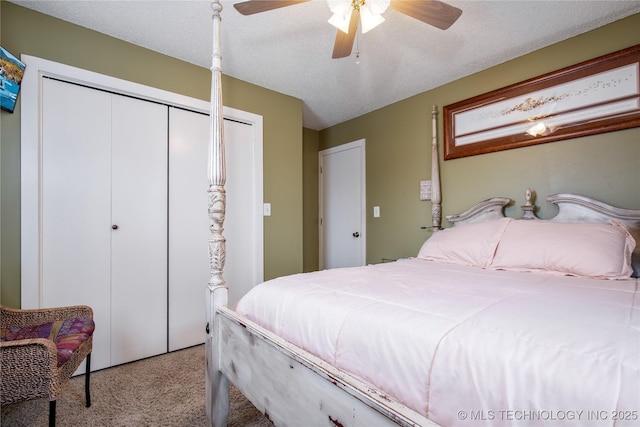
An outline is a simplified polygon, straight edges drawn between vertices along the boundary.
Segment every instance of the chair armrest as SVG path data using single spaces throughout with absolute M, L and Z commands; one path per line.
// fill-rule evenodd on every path
M 30 309 L 22 310 L 1 306 L 0 322 L 2 328 L 30 326 L 51 322 L 58 320 L 63 320 L 73 318 L 93 318 L 93 312 L 90 306 L 83 305 L 70 306 L 38 309 Z
M 0 375 L 2 379 L 0 387 L 0 395 L 2 404 L 17 402 L 26 399 L 49 397 L 56 386 L 58 372 L 57 365 L 57 352 L 55 342 L 43 338 L 31 339 L 0 342 Z

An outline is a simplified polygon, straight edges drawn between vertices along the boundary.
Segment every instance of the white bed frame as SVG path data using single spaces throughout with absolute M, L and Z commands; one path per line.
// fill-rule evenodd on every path
M 225 257 L 225 239 L 222 234 L 225 215 L 225 168 L 221 81 L 220 28 L 222 6 L 218 0 L 212 2 L 213 16 L 213 38 L 209 157 L 209 211 L 210 224 L 209 253 L 211 272 L 207 292 L 206 382 L 206 404 L 208 425 L 218 427 L 226 426 L 229 413 L 229 379 L 274 425 L 376 426 L 394 425 L 409 426 L 436 426 L 436 424 L 411 409 L 392 400 L 383 393 L 335 368 L 311 354 L 295 346 L 227 308 L 228 289 L 223 276 Z M 625 224 L 640 242 L 640 210 L 619 209 L 586 197 L 568 194 L 557 194 L 546 199 L 559 207 L 559 213 L 549 221 L 578 222 L 604 222 L 615 219 Z M 479 203 L 461 214 L 446 216 L 453 226 L 504 217 L 504 207 L 512 202 L 507 198 L 493 198 Z M 432 227 L 434 231 L 441 229 L 441 199 L 437 135 L 437 110 L 434 106 L 432 113 Z M 522 219 L 538 220 L 532 200 L 532 192 L 527 190 Z

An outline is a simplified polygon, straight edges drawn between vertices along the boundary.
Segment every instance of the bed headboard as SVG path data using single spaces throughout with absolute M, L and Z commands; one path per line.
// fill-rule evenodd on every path
M 640 210 L 634 210 L 615 207 L 591 198 L 574 194 L 562 193 L 548 196 L 546 200 L 558 207 L 558 213 L 547 221 L 562 222 L 567 222 L 608 223 L 613 220 L 623 224 L 630 232 L 636 242 L 636 247 L 634 251 L 634 264 L 640 263 Z M 634 265 L 634 269 L 639 268 Z
M 525 203 L 521 206 L 522 212 L 521 220 L 574 223 L 608 223 L 612 221 L 617 221 L 626 227 L 637 243 L 633 255 L 634 271 L 640 271 L 640 210 L 626 209 L 615 207 L 600 201 L 581 195 L 566 193 L 555 194 L 546 197 L 546 201 L 556 206 L 558 210 L 557 214 L 551 218 L 541 219 L 536 214 L 537 208 L 533 202 L 533 192 L 528 188 L 525 193 Z M 446 218 L 454 227 L 462 225 L 495 220 L 505 217 L 504 208 L 512 203 L 511 198 L 497 197 L 479 202 L 467 210 L 459 214 L 447 215 Z
M 640 210 L 618 208 L 585 196 L 567 193 L 554 194 L 546 197 L 547 202 L 557 206 L 558 211 L 556 215 L 547 219 L 538 218 L 536 214 L 537 208 L 533 202 L 533 190 L 527 189 L 525 193 L 525 202 L 521 207 L 523 213 L 520 219 L 531 220 L 539 220 L 555 222 L 588 223 L 607 223 L 612 220 L 618 221 L 626 226 L 635 237 L 640 231 Z M 511 198 L 498 197 L 481 201 L 469 209 L 459 214 L 447 215 L 446 219 L 455 226 L 460 225 L 486 221 L 505 217 L 504 208 L 512 203 Z

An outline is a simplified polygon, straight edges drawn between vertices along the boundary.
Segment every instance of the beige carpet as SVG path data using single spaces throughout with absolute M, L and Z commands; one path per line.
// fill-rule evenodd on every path
M 135 426 L 197 427 L 206 425 L 204 371 L 204 347 L 203 345 L 91 373 L 91 393 L 92 405 L 89 409 L 84 406 L 84 375 L 74 377 L 65 388 L 57 404 L 57 427 L 94 426 L 124 427 Z M 0 421 L 1 427 L 44 427 L 48 425 L 48 399 L 39 399 L 26 402 L 3 406 Z M 229 427 L 256 427 L 271 426 L 270 422 L 232 386 Z

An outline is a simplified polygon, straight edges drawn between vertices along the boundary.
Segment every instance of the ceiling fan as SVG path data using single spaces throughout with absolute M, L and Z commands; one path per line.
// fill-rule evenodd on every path
M 381 15 L 388 7 L 394 10 L 444 30 L 448 28 L 458 19 L 462 12 L 460 9 L 437 0 L 328 0 L 330 10 L 334 13 L 329 22 L 338 28 L 333 50 L 332 59 L 350 56 L 360 20 L 362 24 L 362 33 L 366 32 L 384 21 Z M 310 0 L 249 0 L 234 4 L 235 9 L 243 15 L 250 15 L 297 4 L 306 2 Z

